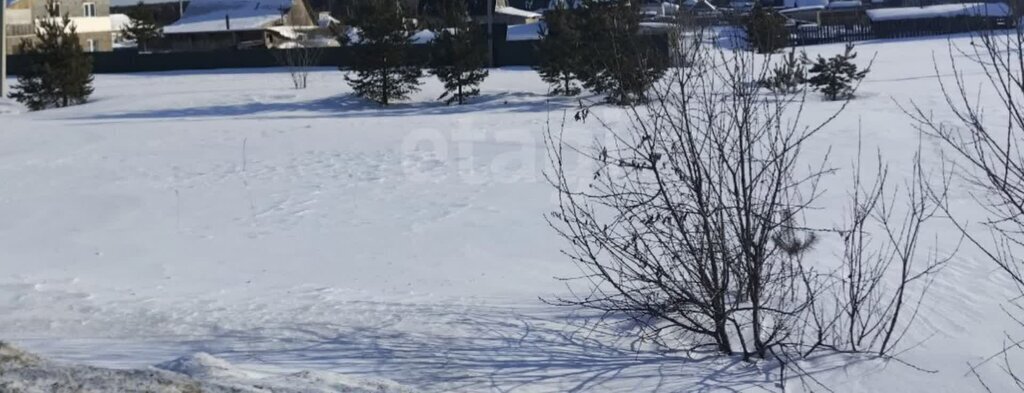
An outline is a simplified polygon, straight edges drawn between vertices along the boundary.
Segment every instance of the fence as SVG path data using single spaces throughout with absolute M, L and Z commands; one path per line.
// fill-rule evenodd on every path
M 893 39 L 944 35 L 998 29 L 1010 28 L 1015 26 L 1011 18 L 993 17 L 976 17 L 963 16 L 951 18 L 908 19 L 901 20 L 879 21 L 840 25 L 812 25 L 792 26 L 789 30 L 790 43 L 795 46 L 810 45 L 879 39 Z
M 262 49 L 211 51 L 199 52 L 176 52 L 143 54 L 133 51 L 124 51 L 89 53 L 93 60 L 94 73 L 122 73 L 233 68 L 260 68 L 281 66 L 276 53 L 280 50 Z M 535 41 L 511 41 L 495 46 L 495 66 L 531 66 L 537 64 Z M 336 67 L 347 67 L 352 64 L 353 54 L 351 48 L 342 47 L 338 48 L 324 48 L 315 66 Z M 23 73 L 32 63 L 32 57 L 27 55 L 13 55 L 8 57 L 9 74 L 16 75 Z M 428 48 L 424 45 L 417 45 L 414 49 L 414 59 L 421 63 L 426 63 L 427 52 Z
M 1008 28 L 1016 25 L 1010 17 L 990 17 L 960 16 L 951 18 L 914 19 L 904 20 L 878 21 L 872 23 L 872 30 L 877 38 L 908 38 L 924 36 L 963 33 L 976 31 Z
M 870 40 L 875 38 L 870 24 L 853 24 L 849 25 L 807 25 L 790 27 L 790 44 L 795 46 L 812 45 L 841 42 Z
M 98 73 L 120 73 L 218 69 L 227 68 L 263 68 L 280 66 L 278 50 L 261 48 L 257 49 L 152 53 L 139 53 L 135 51 L 123 51 L 88 53 L 93 61 L 93 72 Z M 506 41 L 507 26 L 500 24 L 494 24 L 494 54 L 495 66 L 532 66 L 537 64 L 536 43 L 531 41 Z M 334 48 L 323 48 L 315 66 L 334 67 L 351 67 L 355 53 L 351 47 L 336 47 Z M 12 75 L 18 75 L 26 71 L 33 61 L 30 55 L 10 55 L 8 59 L 8 72 Z M 429 45 L 421 44 L 413 47 L 412 61 L 425 65 L 429 58 Z

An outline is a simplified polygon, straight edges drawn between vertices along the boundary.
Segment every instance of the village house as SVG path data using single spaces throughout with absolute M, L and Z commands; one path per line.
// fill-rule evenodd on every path
M 294 40 L 305 30 L 314 31 L 319 28 L 317 19 L 305 0 L 192 0 L 180 20 L 164 28 L 164 37 L 160 45 L 161 49 L 175 51 L 199 51 L 253 48 L 273 48 Z
M 111 51 L 115 27 L 110 17 L 110 0 L 16 0 L 8 3 L 7 14 L 7 39 L 5 44 L 10 54 L 16 54 L 22 41 L 34 39 L 40 20 L 51 17 L 46 7 L 53 3 L 60 15 L 68 15 L 78 34 L 85 51 L 92 52 Z

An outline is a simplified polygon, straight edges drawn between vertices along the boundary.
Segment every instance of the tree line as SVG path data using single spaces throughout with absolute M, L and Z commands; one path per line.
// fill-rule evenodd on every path
M 441 81 L 445 91 L 437 98 L 447 104 L 465 104 L 480 93 L 479 85 L 489 76 L 490 55 L 485 27 L 471 17 L 467 0 L 437 0 L 418 22 L 396 1 L 362 1 L 354 3 L 344 28 L 334 30 L 338 43 L 353 48 L 352 66 L 341 68 L 355 95 L 384 106 L 404 100 L 419 90 L 424 76 L 430 74 Z M 538 73 L 550 86 L 552 95 L 574 96 L 586 89 L 606 97 L 607 102 L 622 105 L 645 101 L 647 89 L 663 75 L 669 64 L 665 47 L 655 36 L 640 35 L 640 14 L 636 5 L 626 0 L 607 1 L 585 0 L 573 7 L 561 6 L 547 12 L 544 24 L 538 24 L 541 38 L 536 47 L 539 58 Z M 23 42 L 21 50 L 40 59 L 21 77 L 12 97 L 34 110 L 86 102 L 92 90 L 92 60 L 83 53 L 75 28 L 61 29 L 71 23 L 54 14 L 44 22 L 52 27 L 39 30 L 36 39 Z M 161 29 L 149 8 L 137 7 L 129 14 L 131 23 L 121 31 L 126 38 L 136 41 L 140 51 L 147 51 L 150 44 L 161 37 Z M 308 69 L 320 62 L 311 42 L 298 41 L 277 58 L 291 71 L 296 88 L 304 88 Z M 418 34 L 430 32 L 426 54 L 415 44 Z

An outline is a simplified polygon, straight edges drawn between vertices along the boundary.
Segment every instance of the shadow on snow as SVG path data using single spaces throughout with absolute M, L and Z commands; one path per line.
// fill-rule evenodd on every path
M 249 102 L 236 104 L 159 109 L 123 113 L 101 114 L 76 118 L 80 120 L 114 120 L 151 119 L 184 120 L 191 118 L 236 118 L 241 117 L 258 119 L 263 118 L 351 118 L 438 115 L 453 115 L 477 112 L 542 112 L 572 108 L 576 105 L 574 100 L 562 98 L 554 98 L 533 93 L 515 92 L 503 92 L 499 93 L 485 93 L 473 98 L 465 105 L 446 105 L 440 102 L 399 103 L 384 107 L 351 94 L 308 101 L 290 102 Z

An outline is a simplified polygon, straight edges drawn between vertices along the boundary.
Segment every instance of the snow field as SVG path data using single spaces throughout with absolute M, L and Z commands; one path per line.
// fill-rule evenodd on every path
M 542 135 L 548 124 L 559 127 L 567 110 L 566 136 L 584 142 L 601 136 L 596 122 L 572 122 L 573 100 L 551 99 L 534 71 L 514 68 L 494 70 L 473 105 L 452 108 L 433 101 L 441 87 L 431 79 L 411 102 L 383 110 L 349 96 L 340 72 L 324 69 L 311 74 L 310 90 L 290 91 L 288 75 L 280 70 L 192 72 L 96 76 L 96 98 L 85 106 L 35 113 L 0 110 L 0 338 L 51 359 L 120 368 L 144 367 L 203 351 L 245 372 L 279 377 L 309 369 L 388 379 L 424 391 L 702 391 L 771 389 L 776 371 L 727 359 L 712 359 L 635 349 L 615 332 L 587 329 L 586 315 L 544 305 L 537 298 L 566 293 L 563 284 L 551 277 L 575 275 L 576 269 L 557 252 L 562 245 L 542 219 L 555 200 L 542 174 L 547 166 Z M 826 355 L 805 362 L 813 377 L 840 392 L 906 391 L 963 392 L 982 390 L 966 369 L 1002 349 L 1004 333 L 1016 333 L 1000 306 L 1016 294 L 1010 283 L 974 250 L 966 246 L 936 279 L 902 358 L 932 374 L 892 362 Z M 836 170 L 808 221 L 822 228 L 839 226 L 859 130 L 869 162 L 878 148 L 889 163 L 893 182 L 907 178 L 919 136 L 899 106 L 915 102 L 950 118 L 934 76 L 933 55 L 948 76 L 946 39 L 861 43 L 860 65 L 877 53 L 872 71 L 846 110 L 805 148 L 808 164 L 827 156 Z M 926 238 L 939 254 L 954 249 L 958 235 L 942 223 Z M 811 95 L 804 112 L 808 123 L 823 119 L 840 106 Z M 823 237 L 811 258 L 826 266 L 839 256 L 839 238 Z M 968 218 L 982 214 L 969 200 L 969 188 L 958 183 L 951 200 Z M 597 107 L 594 114 L 614 125 L 624 123 L 616 108 Z M 810 53 L 840 53 L 841 44 L 807 48 Z M 999 365 L 990 361 L 980 371 L 997 380 Z M 938 154 L 928 154 L 924 164 L 938 168 Z M 981 72 L 969 67 L 965 73 L 976 84 Z M 1013 382 L 993 380 L 995 392 Z M 925 151 L 937 152 L 937 145 L 925 139 Z M 970 45 L 969 38 L 955 38 L 956 45 Z

